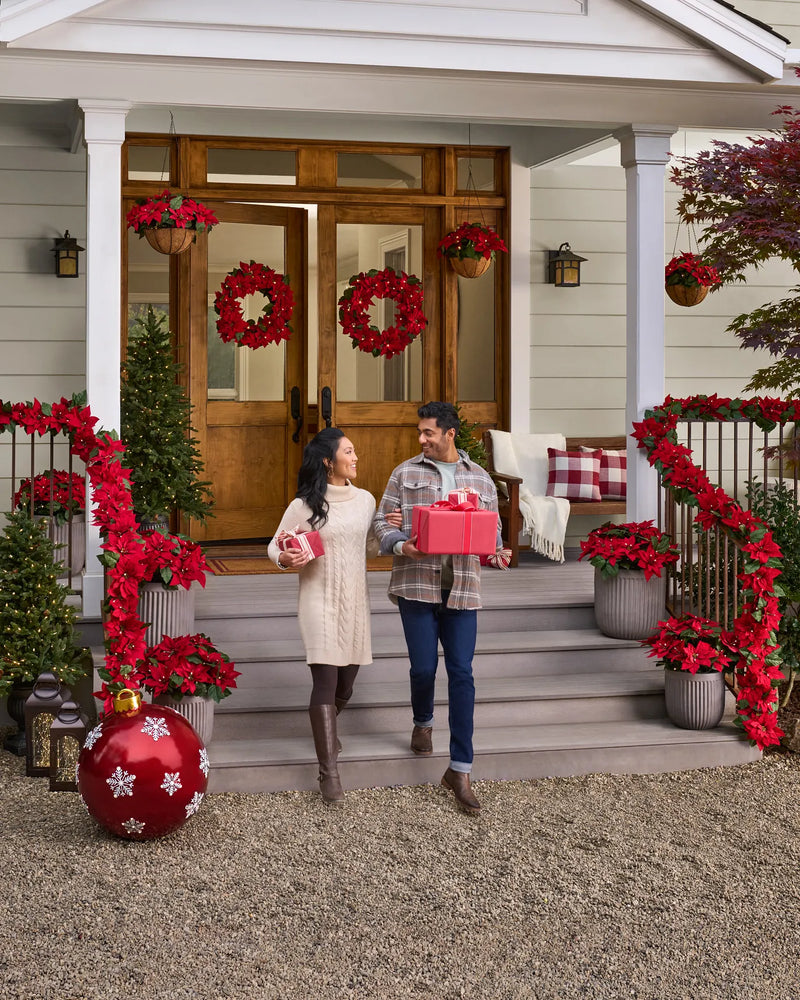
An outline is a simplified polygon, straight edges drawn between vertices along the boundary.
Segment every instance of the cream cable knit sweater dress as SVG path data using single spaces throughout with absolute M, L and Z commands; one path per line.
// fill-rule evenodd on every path
M 364 557 L 378 555 L 378 544 L 372 531 L 375 500 L 369 492 L 349 484 L 344 486 L 328 486 L 326 496 L 329 506 L 327 523 L 318 529 L 326 554 L 309 562 L 299 573 L 298 621 L 308 663 L 325 663 L 338 666 L 372 663 L 370 610 Z M 296 529 L 309 530 L 311 511 L 301 499 L 295 498 L 288 507 L 275 533 Z M 279 550 L 273 540 L 268 547 L 269 557 L 277 564 Z

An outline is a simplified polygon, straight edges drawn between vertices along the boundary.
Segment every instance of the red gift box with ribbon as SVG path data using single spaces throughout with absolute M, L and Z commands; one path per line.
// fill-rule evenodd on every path
M 449 493 L 447 498 L 449 502 L 455 505 L 460 505 L 467 504 L 475 509 L 479 508 L 480 495 L 475 489 L 468 488 L 457 490 Z
M 276 543 L 280 551 L 292 549 L 307 552 L 311 559 L 324 555 L 324 547 L 318 531 L 313 530 L 301 532 L 298 527 L 288 532 L 281 538 L 276 538 Z
M 412 513 L 412 535 L 417 535 L 416 548 L 428 554 L 463 554 L 486 555 L 493 554 L 497 547 L 497 515 L 493 511 L 476 509 L 472 499 L 477 495 L 471 494 L 470 499 L 454 504 L 451 499 L 439 501 L 431 506 L 414 506 Z

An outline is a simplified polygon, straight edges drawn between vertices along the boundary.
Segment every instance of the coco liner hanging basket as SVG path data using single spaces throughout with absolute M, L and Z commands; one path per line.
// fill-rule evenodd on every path
M 175 255 L 182 253 L 189 248 L 195 238 L 195 231 L 185 229 L 169 228 L 157 229 L 150 228 L 142 230 L 149 245 L 162 254 Z
M 690 307 L 698 304 L 704 300 L 708 293 L 708 286 L 696 285 L 698 286 L 676 285 L 665 285 L 665 289 L 668 296 L 672 301 L 681 306 Z
M 491 258 L 482 257 L 478 258 L 460 258 L 453 257 L 449 258 L 452 269 L 460 276 L 468 278 L 477 278 L 484 274 L 489 268 L 492 262 Z

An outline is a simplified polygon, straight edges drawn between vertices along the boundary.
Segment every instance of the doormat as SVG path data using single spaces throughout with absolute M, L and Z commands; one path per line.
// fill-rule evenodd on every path
M 206 561 L 213 575 L 227 576 L 234 575 L 259 575 L 286 572 L 277 568 L 268 557 L 246 557 L 212 558 L 206 557 Z M 367 560 L 367 567 L 369 571 L 387 571 L 391 569 L 392 560 L 390 556 L 376 558 Z
M 210 558 L 206 555 L 206 561 L 211 571 L 215 575 L 227 576 L 232 575 L 257 575 L 283 572 L 278 570 L 268 557 L 220 558 Z

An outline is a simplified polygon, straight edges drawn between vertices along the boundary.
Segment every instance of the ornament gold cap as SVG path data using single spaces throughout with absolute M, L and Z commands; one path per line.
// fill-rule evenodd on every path
M 140 709 L 142 702 L 142 696 L 140 692 L 125 687 L 114 696 L 114 709 L 115 713 L 129 715 L 136 714 Z

